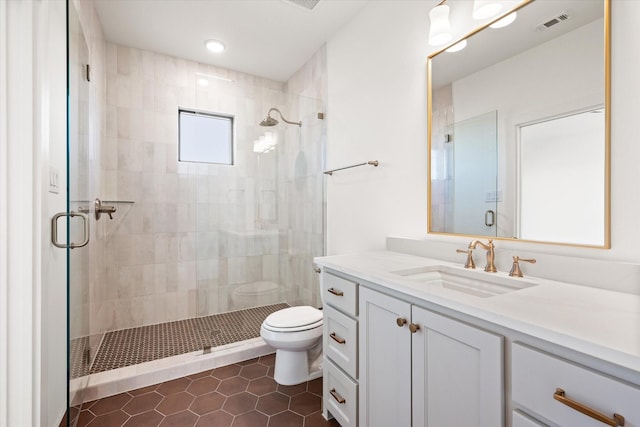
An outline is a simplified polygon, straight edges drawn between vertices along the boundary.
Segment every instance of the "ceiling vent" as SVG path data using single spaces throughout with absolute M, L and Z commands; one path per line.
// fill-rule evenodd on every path
M 567 12 L 561 12 L 560 14 L 552 18 L 547 20 L 547 21 L 536 26 L 536 30 L 541 31 L 546 30 L 556 25 L 566 21 L 570 19 L 570 17 Z
M 287 2 L 308 10 L 312 10 L 319 2 L 321 0 L 284 0 Z

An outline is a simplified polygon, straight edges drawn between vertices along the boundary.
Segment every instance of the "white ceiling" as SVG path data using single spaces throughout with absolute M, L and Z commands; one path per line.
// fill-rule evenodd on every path
M 283 0 L 95 0 L 96 9 L 106 38 L 109 42 L 179 57 L 281 81 L 285 81 L 308 60 L 311 56 L 364 6 L 368 0 L 321 0 L 312 11 Z M 212 54 L 203 45 L 208 38 L 222 41 L 228 49 L 222 54 Z

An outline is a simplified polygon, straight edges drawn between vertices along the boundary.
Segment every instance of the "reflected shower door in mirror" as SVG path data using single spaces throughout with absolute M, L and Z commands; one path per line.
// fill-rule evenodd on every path
M 445 128 L 444 132 L 438 134 L 438 139 L 432 142 L 432 152 L 438 152 L 437 156 L 432 157 L 432 163 L 442 162 L 438 165 L 433 165 L 442 172 L 432 178 L 432 212 L 437 213 L 432 220 L 433 230 L 450 233 L 493 236 L 497 236 L 497 203 L 498 199 L 497 178 L 497 131 L 496 111 L 488 113 L 459 122 Z
M 466 35 L 467 48 L 454 53 L 442 49 L 428 57 L 428 101 L 430 170 L 429 189 L 429 232 L 609 248 L 609 157 L 610 149 L 609 66 L 610 0 L 571 0 L 543 1 L 525 0 L 516 7 L 517 19 L 511 25 L 501 28 L 482 27 Z M 495 116 L 495 128 L 484 127 L 475 122 L 490 112 Z M 530 140 L 544 129 L 549 132 L 543 139 Z M 483 145 L 495 135 L 495 146 Z M 493 22 L 512 12 L 507 10 Z M 573 179 L 581 174 L 589 179 Z

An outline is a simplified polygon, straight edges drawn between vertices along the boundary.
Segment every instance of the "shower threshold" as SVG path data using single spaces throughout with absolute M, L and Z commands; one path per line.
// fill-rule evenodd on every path
M 97 353 L 88 378 L 82 376 L 71 381 L 79 385 L 87 384 L 85 391 L 79 394 L 85 402 L 196 373 L 201 371 L 242 361 L 274 352 L 260 337 L 260 325 L 269 314 L 290 306 L 285 303 L 240 310 L 226 313 L 116 331 L 106 333 Z M 211 346 L 211 352 L 202 351 Z

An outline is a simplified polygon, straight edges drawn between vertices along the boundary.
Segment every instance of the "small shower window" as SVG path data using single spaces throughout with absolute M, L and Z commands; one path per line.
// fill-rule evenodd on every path
M 232 165 L 233 161 L 234 117 L 229 115 L 202 112 L 184 109 L 179 109 L 179 137 L 178 160 L 184 162 L 193 162 Z

